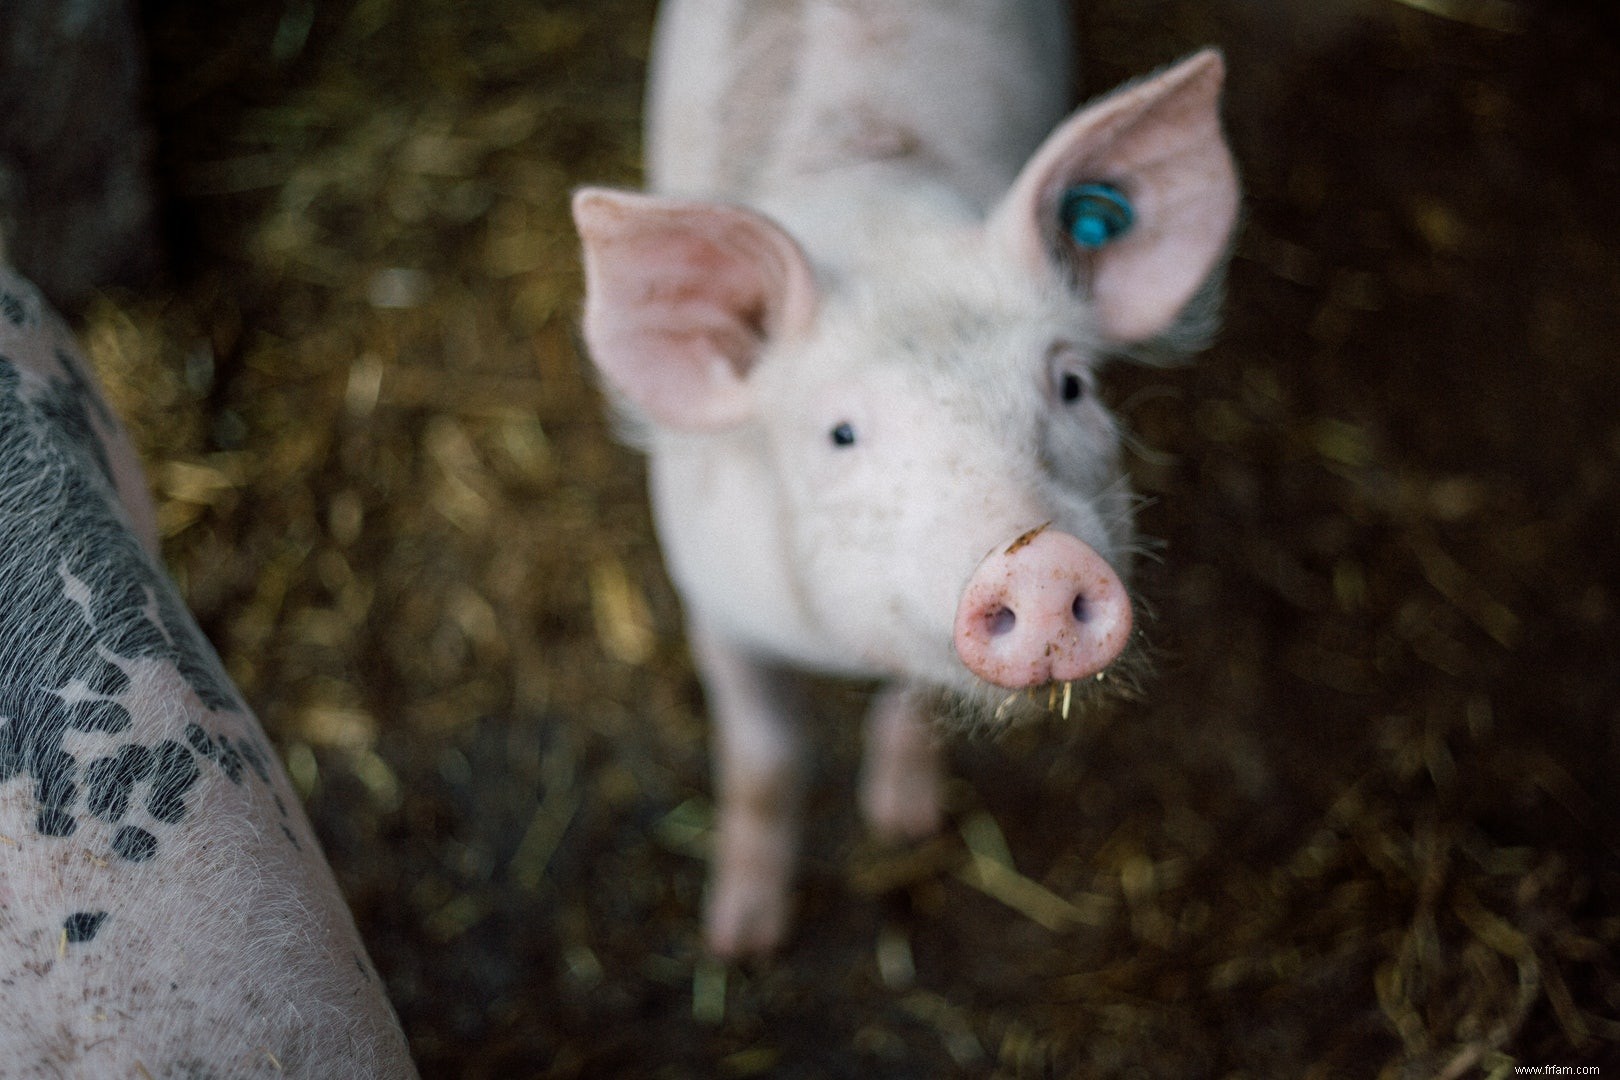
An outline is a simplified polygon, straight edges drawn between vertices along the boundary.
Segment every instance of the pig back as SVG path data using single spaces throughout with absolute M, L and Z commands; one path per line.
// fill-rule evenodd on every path
M 1066 11 L 1051 0 L 674 0 L 662 6 L 655 36 L 646 110 L 647 181 L 654 192 L 752 202 L 801 180 L 850 166 L 882 161 L 941 181 L 985 208 L 1009 185 L 1016 169 L 1063 114 L 1072 98 Z

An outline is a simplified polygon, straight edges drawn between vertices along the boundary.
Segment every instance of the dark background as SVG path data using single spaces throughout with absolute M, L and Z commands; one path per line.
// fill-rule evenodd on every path
M 1248 193 L 1221 341 L 1190 367 L 1113 372 L 1107 391 L 1136 435 L 1132 466 L 1162 556 L 1140 570 L 1159 668 L 1142 695 L 1072 721 L 954 742 L 950 829 L 919 849 L 885 850 L 864 837 L 850 797 L 864 687 L 824 686 L 801 921 L 777 961 L 724 971 L 703 958 L 698 935 L 710 790 L 700 698 L 649 528 L 638 458 L 614 443 L 575 340 L 580 281 L 565 199 L 579 182 L 637 183 L 639 100 L 651 4 L 424 0 L 150 0 L 141 8 L 159 224 L 117 286 L 59 294 L 148 459 L 171 564 L 206 629 L 287 759 L 428 1077 L 1375 1077 L 1500 1075 L 1513 1064 L 1620 1064 L 1620 875 L 1615 772 L 1620 763 L 1620 388 L 1620 23 L 1611 6 L 1473 0 L 1102 2 L 1077 5 L 1080 88 L 1089 96 L 1213 41 L 1230 59 L 1228 119 Z M 40 277 L 57 246 L 31 238 Z

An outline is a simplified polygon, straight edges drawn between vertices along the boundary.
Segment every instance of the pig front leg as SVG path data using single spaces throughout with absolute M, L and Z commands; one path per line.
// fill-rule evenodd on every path
M 803 743 L 797 720 L 803 707 L 791 675 L 763 663 L 695 626 L 691 633 L 694 655 L 706 688 L 713 729 L 717 812 L 705 925 L 707 947 L 723 959 L 768 954 L 780 944 L 789 921 L 792 879 L 799 843 L 804 782 Z
M 860 806 L 870 828 L 881 839 L 888 841 L 916 840 L 931 835 L 939 830 L 943 812 L 941 752 L 924 695 L 912 686 L 901 684 L 884 689 L 874 702 L 867 720 L 865 757 L 860 785 Z

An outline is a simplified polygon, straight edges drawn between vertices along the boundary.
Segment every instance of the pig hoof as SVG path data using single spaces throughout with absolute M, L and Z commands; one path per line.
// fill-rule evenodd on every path
M 891 843 L 919 840 L 935 834 L 941 829 L 943 813 L 937 776 L 930 772 L 904 779 L 892 777 L 881 783 L 867 783 L 862 794 L 862 810 L 870 829 L 879 840 Z
M 756 882 L 742 883 L 719 883 L 707 907 L 705 933 L 706 946 L 718 958 L 726 960 L 768 956 L 781 944 L 788 924 L 789 901 L 785 891 L 763 887 Z

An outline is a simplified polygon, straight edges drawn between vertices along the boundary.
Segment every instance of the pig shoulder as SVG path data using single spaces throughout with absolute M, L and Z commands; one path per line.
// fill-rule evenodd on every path
M 649 188 L 672 194 L 717 196 L 748 201 L 781 184 L 867 162 L 887 162 L 935 175 L 985 207 L 1011 180 L 1010 168 L 1029 154 L 1067 106 L 1071 90 L 1064 5 L 1042 0 L 975 0 L 947 5 L 919 2 L 863 6 L 814 0 L 718 3 L 677 0 L 662 7 L 654 46 L 646 116 Z

